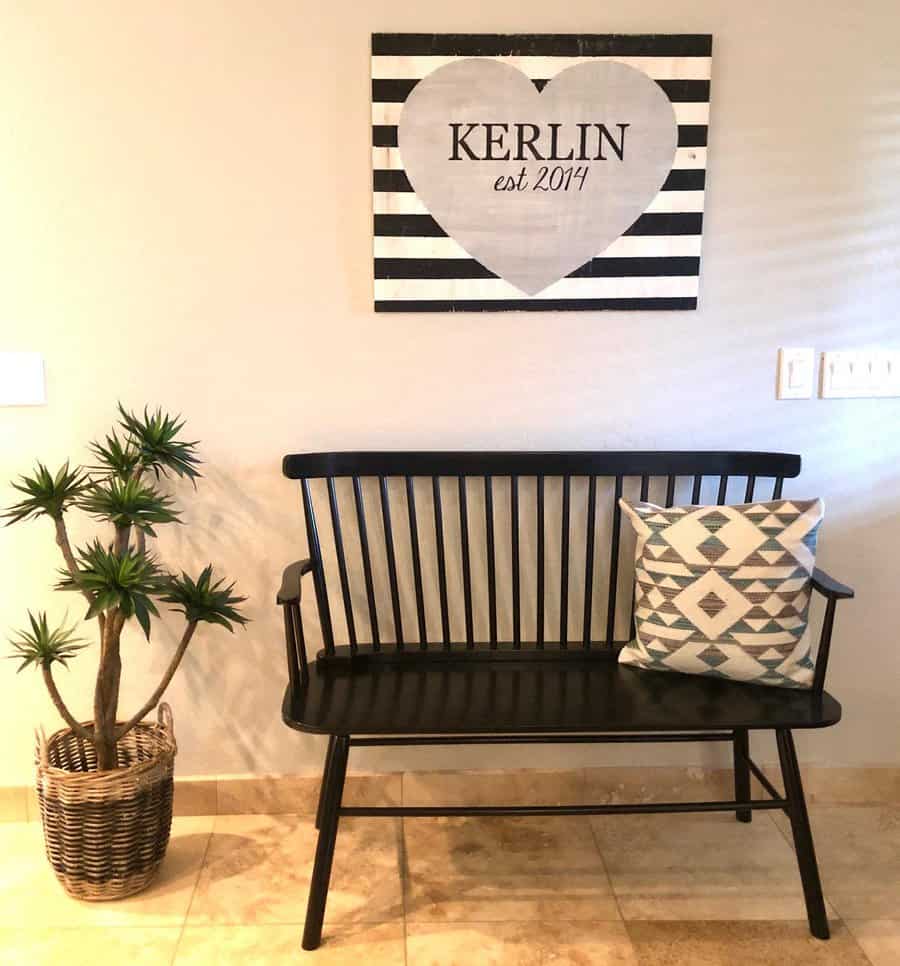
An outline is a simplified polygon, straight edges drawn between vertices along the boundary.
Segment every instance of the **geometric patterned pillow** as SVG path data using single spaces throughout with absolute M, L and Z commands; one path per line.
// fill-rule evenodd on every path
M 644 502 L 632 504 L 622 498 L 620 505 L 636 530 L 635 613 L 636 639 L 620 651 L 619 662 L 649 669 L 722 677 L 738 681 L 789 688 L 810 688 L 814 669 L 806 639 L 811 575 L 814 567 L 817 531 L 825 509 L 822 501 L 781 500 L 732 506 L 694 506 L 663 508 Z

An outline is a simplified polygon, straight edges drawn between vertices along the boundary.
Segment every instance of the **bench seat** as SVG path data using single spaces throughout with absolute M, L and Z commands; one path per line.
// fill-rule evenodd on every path
M 595 732 L 653 732 L 783 728 L 800 729 L 827 727 L 840 721 L 841 705 L 829 694 L 731 682 L 722 679 L 647 671 L 625 666 L 605 657 L 559 661 L 536 659 L 439 661 L 410 657 L 387 663 L 361 655 L 352 661 L 312 662 L 307 682 L 285 692 L 283 721 L 296 730 L 332 735 L 584 733 Z

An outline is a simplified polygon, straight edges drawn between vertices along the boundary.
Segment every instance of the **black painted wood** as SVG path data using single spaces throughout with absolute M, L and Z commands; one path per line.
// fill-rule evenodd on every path
M 796 855 L 801 878 L 810 930 L 813 936 L 826 941 L 830 935 L 828 921 L 811 830 L 791 728 L 782 726 L 775 730 L 787 806 L 786 811 L 790 820 Z
M 571 508 L 571 477 L 567 475 L 563 477 L 562 511 L 561 518 L 560 585 L 560 607 L 559 638 L 560 646 L 564 649 L 568 647 L 568 607 L 569 573 L 570 512 Z
M 386 478 L 382 476 L 379 479 L 382 513 L 392 606 L 392 611 L 395 630 L 395 637 L 398 648 L 403 649 L 404 639 L 398 582 L 389 494 Z
M 596 508 L 596 477 L 592 475 L 589 480 L 586 533 L 585 568 L 585 585 L 582 641 L 585 647 L 589 647 L 591 642 L 594 574 L 594 555 Z
M 673 474 L 670 474 L 667 478 L 667 485 L 665 501 L 665 506 L 668 508 L 672 507 L 674 503 L 674 496 L 677 477 Z
M 355 650 L 357 645 L 357 640 L 352 601 L 343 540 L 339 506 L 334 478 L 328 478 L 328 492 L 333 534 L 338 565 L 340 583 L 350 644 L 351 648 Z
M 613 509 L 612 535 L 610 553 L 610 570 L 606 629 L 605 644 L 610 645 L 615 641 L 615 624 L 618 578 L 618 567 L 621 525 L 621 509 L 619 503 L 623 490 L 623 481 L 621 476 L 617 476 L 615 482 Z
M 514 647 L 518 649 L 521 645 L 520 579 L 519 538 L 519 512 L 518 477 L 514 475 L 510 477 L 511 554 L 512 558 L 512 603 L 513 637 Z
M 753 501 L 756 482 L 756 477 L 752 474 L 747 477 L 747 483 L 745 491 L 744 502 L 749 503 Z
M 543 649 L 545 637 L 545 504 L 545 495 L 544 476 L 539 474 L 536 479 L 536 527 L 537 531 L 536 536 L 536 642 L 539 649 Z
M 728 475 L 721 475 L 720 480 L 717 497 L 717 505 L 724 505 L 726 501 L 727 489 L 729 479 Z
M 468 507 L 466 477 L 461 475 L 458 480 L 460 528 L 462 561 L 466 640 L 468 646 L 472 646 L 474 642 L 471 572 L 469 540 Z
M 841 705 L 823 689 L 837 600 L 854 596 L 852 590 L 816 569 L 811 587 L 827 599 L 813 688 L 808 691 L 779 689 L 698 676 L 655 673 L 619 665 L 616 658 L 624 642 L 616 639 L 616 606 L 620 572 L 621 498 L 628 478 L 639 478 L 642 501 L 665 484 L 665 505 L 673 505 L 679 475 L 692 479 L 692 502 L 699 503 L 704 478 L 718 480 L 717 503 L 725 503 L 731 478 L 745 479 L 744 500 L 752 501 L 760 478 L 772 479 L 773 499 L 781 499 L 784 481 L 799 474 L 800 458 L 784 453 L 364 453 L 302 454 L 284 458 L 285 474 L 300 479 L 310 558 L 287 567 L 277 600 L 283 606 L 289 681 L 281 714 L 290 728 L 331 736 L 316 825 L 320 829 L 303 942 L 307 950 L 319 945 L 339 816 L 545 815 L 732 811 L 744 822 L 758 809 L 784 809 L 790 817 L 812 933 L 827 939 L 828 928 L 791 731 L 831 726 L 841 719 Z M 568 806 L 392 807 L 341 807 L 341 796 L 350 744 L 645 742 L 654 741 L 732 741 L 735 769 L 735 795 L 732 801 Z M 510 547 L 512 559 L 512 641 L 502 640 L 498 630 L 493 476 L 510 477 Z M 388 477 L 404 477 L 419 648 L 405 649 L 400 580 Z M 348 645 L 335 643 L 310 480 L 325 478 L 342 600 L 347 618 Z M 428 642 L 422 568 L 423 540 L 419 532 L 414 477 L 430 477 L 441 629 L 440 644 Z M 535 604 L 537 623 L 533 640 L 522 640 L 520 476 L 536 477 Z M 382 550 L 367 529 L 363 484 L 370 477 L 378 482 L 396 646 L 381 641 L 371 557 Z M 457 477 L 463 581 L 461 605 L 448 583 L 441 477 Z M 591 623 L 596 584 L 596 521 L 598 512 L 611 513 L 605 637 L 594 642 Z M 752 730 L 775 730 L 786 792 L 783 799 L 748 754 Z M 324 645 L 314 662 L 308 661 L 299 603 L 304 574 L 312 574 Z M 475 639 L 472 553 L 486 552 L 489 640 Z M 350 560 L 343 535 L 336 479 L 352 479 L 359 538 L 359 560 Z M 363 569 L 372 641 L 361 642 L 353 613 L 350 575 Z M 559 642 L 545 641 L 545 585 L 560 586 Z M 575 594 L 584 588 L 581 641 L 568 641 L 569 586 Z M 484 532 L 468 511 L 468 478 L 482 479 L 485 501 Z M 545 476 L 562 478 L 562 504 L 557 518 L 546 520 Z M 584 518 L 572 514 L 571 477 L 587 477 L 588 499 Z M 584 581 L 570 577 L 572 540 L 585 540 Z M 545 553 L 545 526 L 560 527 L 560 560 Z M 465 612 L 465 641 L 452 638 L 450 614 Z M 612 500 L 598 506 L 598 477 L 613 479 Z M 756 776 L 771 799 L 751 799 L 750 776 Z
M 305 478 L 302 481 L 302 496 L 308 543 L 317 602 L 323 638 L 326 650 L 334 650 L 334 637 L 324 573 L 320 543 L 313 504 L 309 479 Z
M 380 636 L 371 560 L 366 522 L 365 511 L 361 482 L 359 476 L 353 476 L 353 484 L 363 568 L 370 623 L 371 638 L 375 649 L 380 648 Z
M 489 600 L 489 633 L 491 646 L 496 647 L 498 641 L 497 618 L 495 542 L 494 538 L 493 487 L 491 475 L 485 475 L 484 481 L 485 517 L 487 560 L 488 592 Z
M 433 504 L 440 599 L 442 636 L 442 641 L 445 647 L 449 647 L 450 640 L 448 594 L 446 568 L 445 545 L 440 477 L 435 474 L 432 479 Z
M 510 652 L 512 660 L 474 660 L 463 650 L 462 659 L 424 662 L 410 658 L 404 665 L 373 663 L 356 668 L 318 665 L 311 671 L 308 686 L 286 694 L 283 712 L 286 723 L 298 730 L 326 734 L 493 734 L 669 731 L 673 732 L 771 728 L 820 728 L 840 720 L 840 704 L 830 696 L 688 675 L 655 673 L 620 665 L 613 660 L 584 657 L 561 660 L 545 660 L 522 660 L 523 652 Z
M 700 501 L 702 482 L 703 477 L 702 474 L 695 474 L 692 489 L 691 503 L 694 505 L 698 505 Z
M 296 479 L 336 476 L 374 476 L 385 475 L 434 476 L 483 475 L 506 476 L 514 474 L 520 476 L 655 476 L 726 475 L 794 478 L 800 474 L 801 460 L 799 455 L 759 452 L 691 452 L 687 451 L 651 452 L 634 451 L 564 452 L 373 452 L 296 453 L 284 457 L 283 470 L 286 477 Z
M 615 640 L 615 610 L 622 565 L 618 553 L 621 518 L 616 504 L 628 477 L 639 479 L 641 499 L 648 499 L 654 478 L 665 482 L 665 504 L 673 504 L 679 475 L 693 478 L 693 501 L 698 501 L 703 478 L 710 476 L 719 481 L 718 500 L 724 501 L 730 477 L 746 477 L 745 496 L 752 496 L 758 478 L 771 478 L 777 495 L 786 479 L 799 473 L 800 458 L 789 454 L 763 453 L 675 452 L 466 453 L 460 452 L 295 454 L 284 459 L 285 473 L 300 477 L 316 593 L 326 648 L 336 643 L 328 609 L 329 597 L 310 486 L 323 473 L 327 484 L 336 565 L 350 645 L 370 643 L 390 648 L 405 646 L 402 595 L 411 575 L 415 598 L 418 650 L 451 645 L 452 614 L 464 614 L 466 642 L 474 648 L 475 594 L 473 584 L 473 556 L 483 563 L 487 576 L 485 589 L 490 644 L 506 643 L 499 634 L 494 475 L 510 477 L 512 580 L 512 642 L 524 650 L 543 647 L 546 637 L 546 582 L 559 587 L 558 634 L 550 633 L 563 647 L 585 648 Z M 593 641 L 591 618 L 597 594 L 596 553 L 595 514 L 609 512 L 613 518 L 604 631 Z M 391 475 L 404 477 L 412 555 L 411 574 L 400 574 L 388 482 Z M 445 475 L 457 480 L 462 578 L 461 594 L 448 578 L 447 539 L 455 539 L 456 521 L 445 520 L 441 482 Z M 349 560 L 335 483 L 345 476 L 352 481 L 360 539 L 359 558 Z M 440 635 L 437 641 L 427 641 L 422 553 L 435 554 L 440 608 Z M 525 546 L 525 561 L 520 536 L 519 503 L 520 478 L 536 477 L 536 546 Z M 536 628 L 532 641 L 522 640 L 521 573 L 534 563 Z M 434 537 L 424 542 L 418 524 L 414 479 L 417 475 L 430 476 Z M 374 541 L 367 531 L 363 483 L 369 478 L 379 487 L 383 534 Z M 363 571 L 370 630 L 368 643 L 362 639 L 352 600 L 351 574 Z M 373 557 L 383 551 L 387 566 L 390 600 L 381 601 L 374 588 Z M 561 478 L 562 506 L 548 522 L 544 480 L 548 476 Z M 485 521 L 469 514 L 468 487 L 472 478 L 484 486 Z M 572 477 L 588 479 L 588 505 L 586 514 L 572 504 Z M 397 644 L 383 642 L 378 608 L 391 607 Z M 546 556 L 545 526 L 560 527 L 560 556 Z M 598 507 L 598 481 L 609 477 L 616 482 L 610 511 L 606 494 Z M 579 609 L 582 623 L 570 642 L 569 610 Z M 571 544 L 585 540 L 584 570 Z
M 408 519 L 410 535 L 412 561 L 417 614 L 417 619 L 420 647 L 425 648 L 427 640 L 427 636 L 421 561 L 414 487 L 414 482 L 412 476 L 405 476 Z

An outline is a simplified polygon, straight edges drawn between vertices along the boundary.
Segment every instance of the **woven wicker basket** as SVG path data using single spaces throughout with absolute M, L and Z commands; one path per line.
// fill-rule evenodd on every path
M 170 707 L 164 703 L 158 707 L 158 723 L 141 722 L 118 743 L 118 770 L 96 772 L 96 755 L 91 743 L 80 738 L 67 728 L 56 732 L 47 740 L 38 735 L 37 782 L 46 851 L 57 878 L 72 897 L 95 901 L 118 899 L 141 891 L 152 881 L 165 855 L 170 833 L 172 813 L 174 758 L 177 750 Z

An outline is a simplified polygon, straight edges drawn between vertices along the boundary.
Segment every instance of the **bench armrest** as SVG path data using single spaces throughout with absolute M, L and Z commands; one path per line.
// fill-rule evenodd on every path
M 288 565 L 283 572 L 282 583 L 276 599 L 277 604 L 281 605 L 295 603 L 299 603 L 301 594 L 301 579 L 304 574 L 311 571 L 313 567 L 313 561 L 307 558 Z
M 852 599 L 855 595 L 854 589 L 842 584 L 820 569 L 815 567 L 812 575 L 811 582 L 814 589 L 827 598 L 836 600 L 841 599 Z

